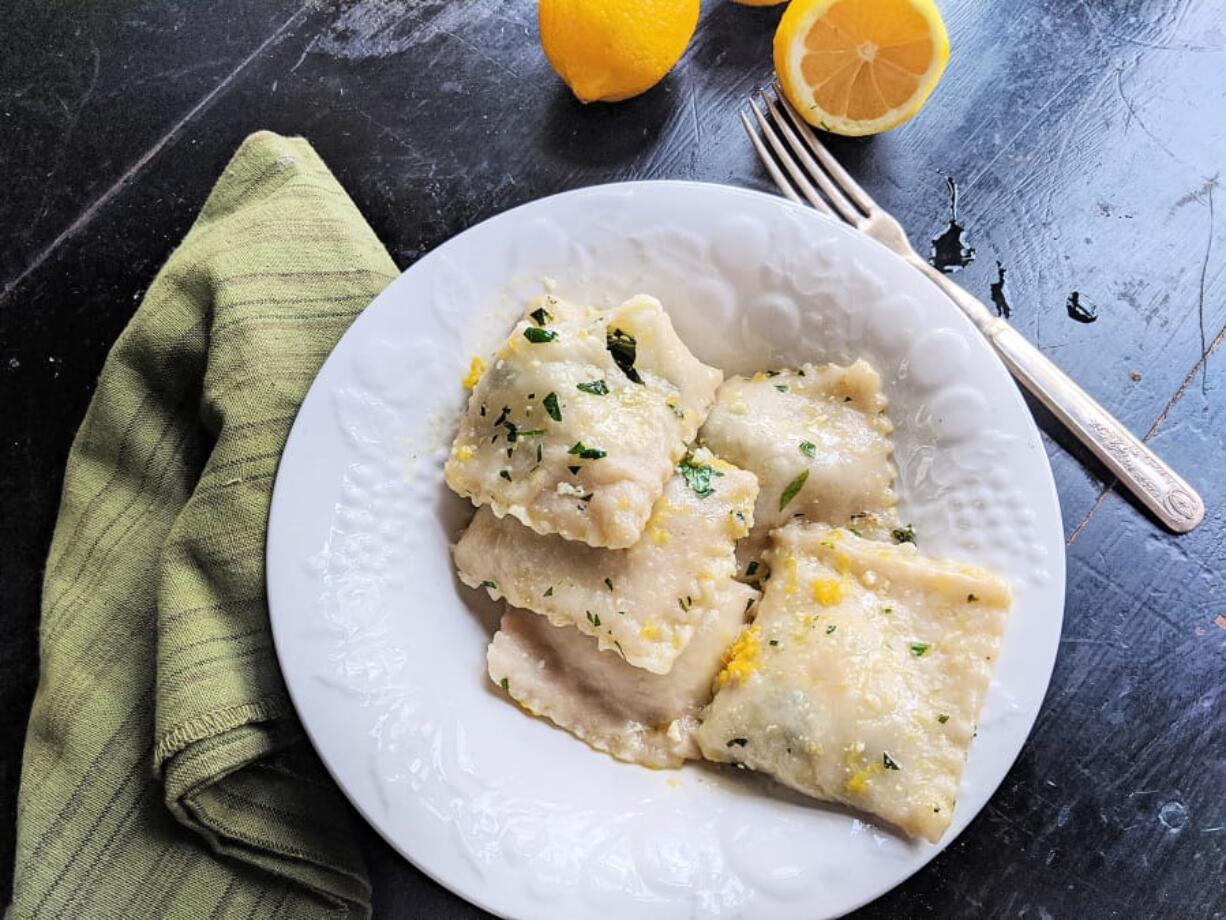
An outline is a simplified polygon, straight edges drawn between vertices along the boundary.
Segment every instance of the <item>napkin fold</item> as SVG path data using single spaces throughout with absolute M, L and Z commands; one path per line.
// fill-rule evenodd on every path
M 273 480 L 290 425 L 316 371 L 349 324 L 398 270 L 353 203 L 306 141 L 261 132 L 245 140 L 214 188 L 195 224 L 148 290 L 136 314 L 112 350 L 68 459 L 61 507 L 46 570 L 42 608 L 40 681 L 28 729 L 21 782 L 12 917 L 306 917 L 368 916 L 370 887 L 352 832 L 352 812 L 306 740 L 286 693 L 270 635 L 265 592 L 265 537 Z

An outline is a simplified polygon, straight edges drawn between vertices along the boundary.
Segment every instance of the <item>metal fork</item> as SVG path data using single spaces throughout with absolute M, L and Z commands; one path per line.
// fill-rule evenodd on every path
M 845 222 L 889 248 L 930 279 L 973 321 L 1014 375 L 1039 400 L 1165 525 L 1177 533 L 1189 532 L 1203 520 L 1204 504 L 1195 490 L 1024 337 L 972 295 L 927 262 L 913 248 L 899 223 L 870 197 L 828 151 L 811 128 L 781 94 L 759 93 L 765 112 L 752 97 L 749 101 L 753 121 L 743 109 L 739 115 L 761 160 L 784 196 L 799 204 L 807 203 L 822 213 Z

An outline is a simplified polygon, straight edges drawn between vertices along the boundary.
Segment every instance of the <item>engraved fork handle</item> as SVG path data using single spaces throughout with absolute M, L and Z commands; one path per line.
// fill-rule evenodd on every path
M 1015 329 L 994 314 L 980 301 L 912 251 L 906 259 L 927 276 L 969 316 L 993 345 L 1014 376 L 1060 420 L 1165 526 L 1178 533 L 1189 532 L 1203 520 L 1205 509 L 1198 493 L 1152 451 Z

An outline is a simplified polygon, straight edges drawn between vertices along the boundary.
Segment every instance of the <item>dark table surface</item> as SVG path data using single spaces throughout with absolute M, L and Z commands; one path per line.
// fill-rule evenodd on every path
M 857 917 L 1223 917 L 1226 904 L 1226 349 L 1226 244 L 1226 4 L 1221 0 L 943 0 L 954 52 L 942 84 L 916 121 L 882 138 L 834 143 L 839 156 L 924 248 L 951 223 L 947 178 L 958 185 L 957 220 L 975 257 L 958 279 L 981 297 L 1008 304 L 1014 323 L 1201 490 L 1209 513 L 1197 532 L 1177 538 L 1158 530 L 1048 418 L 1039 415 L 1061 498 L 1069 549 L 1064 634 L 1050 691 L 1032 736 L 998 792 L 970 827 L 924 870 Z M 570 187 L 627 178 L 686 178 L 770 189 L 734 117 L 739 102 L 770 77 L 770 39 L 780 11 L 707 0 L 697 35 L 679 68 L 647 95 L 616 106 L 582 107 L 561 87 L 540 54 L 531 0 L 362 0 L 338 4 L 266 0 L 13 4 L 0 20 L 0 627 L 0 904 L 8 900 L 22 734 L 35 685 L 39 582 L 55 516 L 64 459 L 106 353 L 242 137 L 260 127 L 309 137 L 403 267 L 465 227 L 516 204 Z M 484 916 L 420 875 L 368 830 L 378 917 Z

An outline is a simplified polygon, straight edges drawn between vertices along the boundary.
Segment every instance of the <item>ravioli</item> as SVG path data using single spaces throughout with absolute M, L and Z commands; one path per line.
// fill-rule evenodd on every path
M 736 637 L 758 592 L 731 579 L 709 596 L 704 594 L 693 606 L 702 615 L 692 639 L 667 675 L 657 675 L 631 666 L 614 651 L 601 651 L 594 640 L 574 628 L 553 626 L 545 618 L 524 610 L 508 609 L 486 654 L 489 676 L 528 712 L 545 717 L 595 748 L 622 760 L 658 768 L 679 766 L 686 758 L 698 758 L 699 752 L 692 738 L 698 712 L 711 698 L 713 680 L 720 668 L 723 651 Z
M 609 311 L 571 305 L 551 296 L 534 301 L 486 371 L 478 358 L 467 380 L 474 388 L 445 467 L 446 484 L 478 506 L 488 505 L 497 517 L 509 515 L 540 534 L 555 534 L 596 547 L 627 548 L 639 540 L 652 508 L 712 404 L 723 373 L 698 361 L 679 339 L 657 299 L 640 295 Z
M 679 463 L 651 514 L 642 540 L 626 550 L 605 549 L 533 532 L 509 517 L 499 518 L 488 508 L 481 508 L 453 551 L 460 580 L 472 587 L 485 587 L 492 596 L 542 615 L 557 626 L 570 625 L 597 639 L 599 648 L 614 651 L 632 665 L 659 674 L 668 673 L 702 621 L 703 611 L 696 601 L 720 589 L 735 576 L 735 542 L 749 531 L 757 488 L 756 477 L 699 449 Z
M 1012 598 L 1007 583 L 983 570 L 921 556 L 912 544 L 893 545 L 860 539 L 845 530 L 796 522 L 774 532 L 767 560 L 773 569 L 754 623 L 737 641 L 716 681 L 717 692 L 695 737 L 705 757 L 761 770 L 807 795 L 856 807 L 885 819 L 908 834 L 936 842 L 949 827 L 967 753 L 994 667 Z
M 807 364 L 799 369 L 729 378 L 719 389 L 716 402 L 699 434 L 700 442 L 725 459 L 756 474 L 760 484 L 754 531 L 740 552 L 743 565 L 754 571 L 757 558 L 766 545 L 769 532 L 799 515 L 808 520 L 849 527 L 866 536 L 885 538 L 896 525 L 891 426 L 878 373 L 866 361 L 858 360 L 849 366 Z

